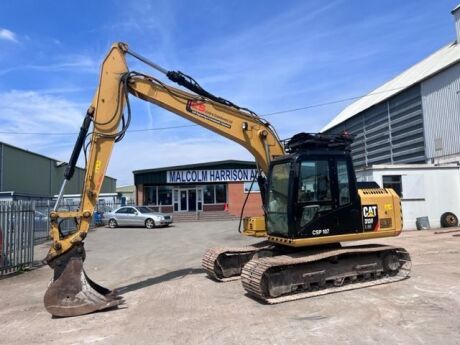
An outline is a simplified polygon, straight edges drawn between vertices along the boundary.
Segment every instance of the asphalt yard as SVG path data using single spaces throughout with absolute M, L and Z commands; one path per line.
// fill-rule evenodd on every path
M 207 278 L 201 267 L 201 258 L 206 248 L 213 246 L 229 246 L 253 243 L 258 240 L 240 236 L 237 232 L 237 222 L 178 223 L 170 227 L 150 230 L 138 228 L 98 229 L 90 233 L 86 241 L 87 257 L 85 264 L 87 274 L 98 283 L 109 288 L 118 288 L 126 301 L 125 305 L 115 310 L 70 318 L 52 318 L 44 309 L 42 299 L 52 273 L 51 269 L 45 266 L 0 280 L 0 344 L 282 344 L 460 344 L 460 237 L 454 237 L 455 233 L 436 234 L 432 231 L 420 231 L 406 232 L 397 238 L 372 241 L 405 247 L 411 254 L 413 264 L 410 278 L 400 282 L 274 305 L 261 304 L 245 294 L 240 282 L 217 283 Z M 36 247 L 36 260 L 42 259 L 46 254 L 48 243 Z

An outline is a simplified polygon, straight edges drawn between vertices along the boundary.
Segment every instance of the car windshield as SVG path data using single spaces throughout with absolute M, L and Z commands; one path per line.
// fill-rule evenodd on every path
M 151 209 L 147 207 L 137 207 L 138 211 L 141 213 L 151 213 L 153 212 L 152 209 Z

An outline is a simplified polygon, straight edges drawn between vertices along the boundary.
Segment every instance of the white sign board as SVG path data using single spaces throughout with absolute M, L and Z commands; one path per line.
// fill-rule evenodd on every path
M 211 170 L 185 170 L 167 171 L 167 183 L 204 183 L 227 182 L 235 182 L 252 181 L 257 175 L 257 169 L 213 169 Z

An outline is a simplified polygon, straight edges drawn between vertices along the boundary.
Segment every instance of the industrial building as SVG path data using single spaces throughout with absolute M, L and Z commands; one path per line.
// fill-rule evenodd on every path
M 352 146 L 353 161 L 357 172 L 357 180 L 369 180 L 379 175 L 377 182 L 386 187 L 394 187 L 402 197 L 404 213 L 412 214 L 409 218 L 405 217 L 404 228 L 415 228 L 415 218 L 426 216 L 433 211 L 434 203 L 442 204 L 446 211 L 453 212 L 460 217 L 460 200 L 448 194 L 460 194 L 458 182 L 451 184 L 445 178 L 445 169 L 439 168 L 438 173 L 432 174 L 441 165 L 450 164 L 449 172 L 459 180 L 460 175 L 453 165 L 460 165 L 460 4 L 452 12 L 455 24 L 456 40 L 440 49 L 367 95 L 347 107 L 321 130 L 325 133 L 338 133 L 346 131 L 355 136 Z M 440 214 L 432 214 L 429 218 L 432 226 L 440 226 Z M 433 188 L 444 191 L 436 200 L 427 196 Z M 414 188 L 420 190 L 415 201 L 408 191 Z M 453 202 L 445 204 L 441 201 L 447 199 Z M 419 204 L 413 208 L 413 201 Z M 398 165 L 396 169 L 390 166 Z M 412 185 L 417 180 L 417 186 Z
M 257 174 L 255 162 L 232 160 L 221 161 L 158 168 L 154 169 L 138 170 L 133 172 L 136 189 L 136 198 L 137 204 L 150 206 L 155 209 L 164 212 L 193 212 L 226 211 L 235 216 L 239 216 L 245 199 L 248 197 L 244 215 L 249 216 L 263 215 L 260 194 L 257 182 L 252 183 Z
M 135 186 L 133 185 L 126 185 L 122 186 L 118 186 L 116 189 L 117 195 L 118 200 L 120 200 L 122 204 L 127 203 L 131 203 L 135 202 Z
M 0 200 L 37 200 L 52 199 L 59 191 L 63 178 L 66 163 L 29 151 L 4 143 L 0 142 Z M 66 187 L 66 195 L 73 195 L 79 196 L 82 190 L 85 171 L 80 168 L 76 168 L 74 177 L 69 182 Z M 113 193 L 116 197 L 116 179 L 110 177 L 106 177 L 102 186 L 102 193 Z

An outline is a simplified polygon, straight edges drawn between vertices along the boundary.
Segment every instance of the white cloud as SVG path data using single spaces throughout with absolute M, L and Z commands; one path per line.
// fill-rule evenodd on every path
M 98 65 L 96 61 L 89 56 L 81 55 L 72 55 L 68 56 L 61 56 L 59 61 L 53 64 L 45 65 L 27 65 L 23 68 L 28 68 L 36 70 L 45 71 L 59 71 L 76 70 L 90 72 L 98 72 Z
M 16 66 L 0 70 L 0 76 L 16 71 L 25 70 L 30 70 L 40 72 L 55 72 L 88 73 L 97 74 L 99 70 L 98 62 L 91 57 L 86 55 L 63 55 L 58 57 L 55 61 L 49 64 L 23 64 Z
M 17 43 L 18 41 L 15 33 L 7 29 L 1 28 L 0 29 L 0 39 L 1 39 Z
M 33 151 L 41 153 L 52 157 L 56 147 L 70 143 L 75 139 L 76 135 L 52 135 L 59 133 L 77 133 L 85 110 L 85 105 L 76 103 L 63 98 L 52 95 L 43 94 L 33 91 L 22 91 L 14 90 L 6 92 L 0 93 L 0 104 L 2 104 L 2 108 L 0 112 L 0 122 L 2 126 L 0 130 L 0 140 L 13 145 Z M 17 133 L 46 133 L 48 134 L 14 134 Z M 63 157 L 55 157 L 62 159 Z

